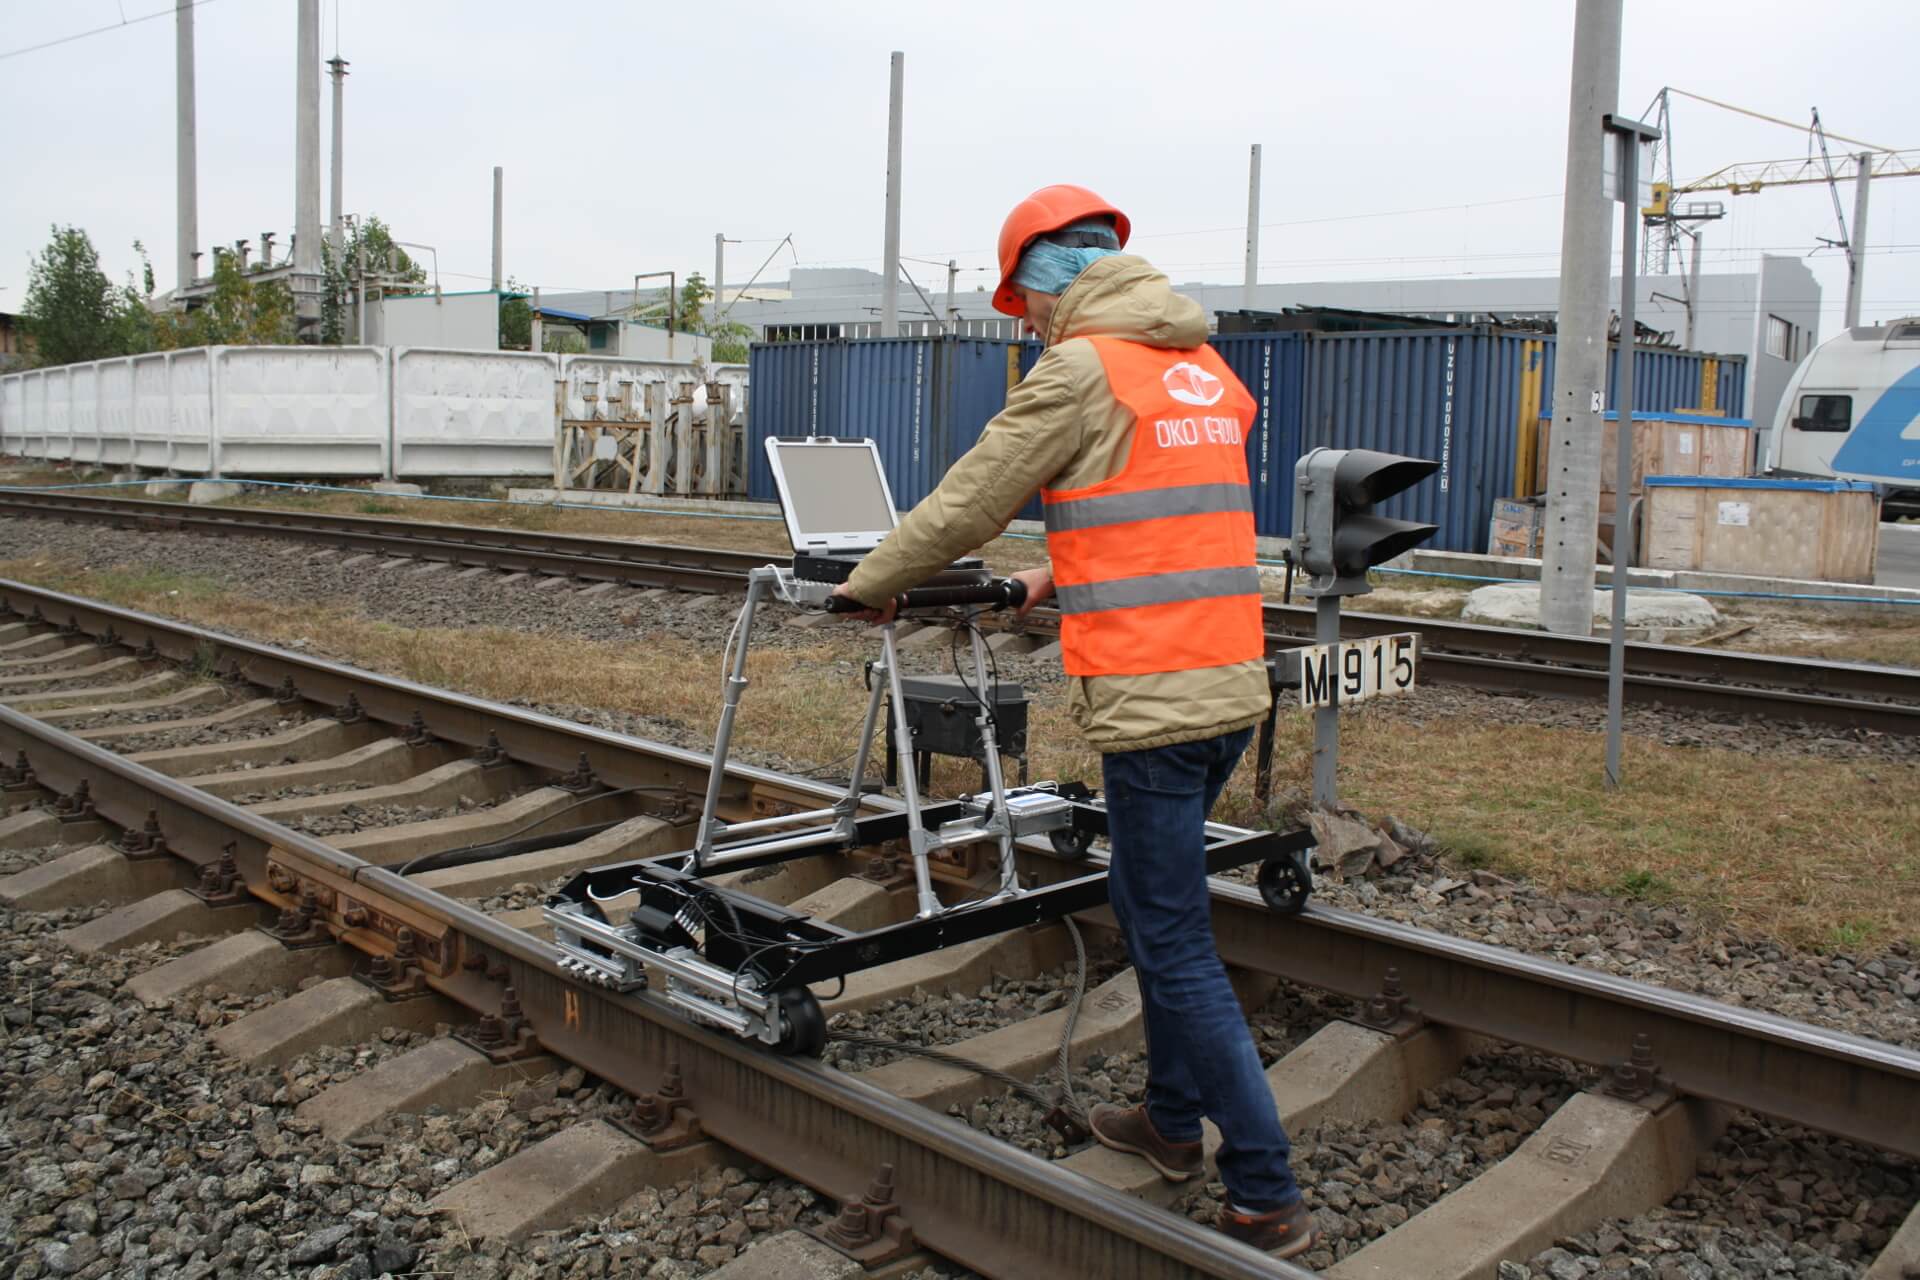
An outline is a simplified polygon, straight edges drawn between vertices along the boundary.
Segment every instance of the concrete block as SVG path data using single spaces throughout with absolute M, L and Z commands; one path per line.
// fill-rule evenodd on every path
M 166 498 L 178 496 L 181 490 L 182 482 L 177 480 L 166 480 L 156 479 L 148 482 L 144 487 L 143 492 L 146 497 L 153 498 Z
M 577 592 L 576 598 L 598 597 L 609 593 L 615 590 L 618 584 L 611 582 L 599 582 L 588 586 Z
M 1625 623 L 1630 632 L 1707 629 L 1719 623 L 1719 614 L 1705 598 L 1676 592 L 1638 592 L 1628 588 Z M 1486 585 L 1470 592 L 1461 616 L 1463 621 L 1499 625 L 1538 627 L 1540 616 L 1540 586 L 1532 583 Z M 1603 630 L 1611 626 L 1612 592 L 1596 588 L 1593 594 L 1593 615 L 1596 628 Z
M 419 497 L 425 493 L 423 486 L 411 483 L 388 481 L 377 481 L 370 486 L 371 492 L 385 495 Z
M 986 648 L 994 654 L 1009 653 L 1016 655 L 1027 653 L 1039 647 L 1038 638 L 1027 634 L 1008 631 L 999 631 L 988 635 L 985 642 Z
M 206 989 L 237 995 L 249 995 L 293 988 L 310 976 L 329 978 L 346 976 L 354 954 L 343 947 L 300 951 L 291 949 L 258 930 L 248 928 L 137 975 L 128 982 L 125 990 L 151 1008 Z
M 1864 1280 L 1909 1280 L 1920 1275 L 1920 1207 L 1916 1207 L 1884 1248 L 1866 1273 Z
M 708 1280 L 861 1280 L 865 1273 L 861 1265 L 827 1245 L 796 1230 L 789 1230 L 755 1244 L 732 1261 L 709 1274 Z
M 124 903 L 190 884 L 188 863 L 175 857 L 132 860 L 106 845 L 92 844 L 0 880 L 0 900 L 20 910 L 47 911 L 104 901 Z
M 1333 1119 L 1357 1125 L 1396 1122 L 1412 1109 L 1419 1091 L 1453 1075 L 1468 1048 L 1466 1040 L 1442 1029 L 1426 1028 L 1403 1040 L 1341 1020 L 1328 1025 L 1266 1070 L 1266 1082 L 1284 1127 L 1293 1134 Z M 1164 1180 L 1144 1160 L 1096 1145 L 1066 1158 L 1064 1166 L 1107 1186 L 1161 1203 L 1170 1203 L 1184 1188 Z M 1204 1152 L 1211 1168 L 1222 1138 L 1212 1122 L 1203 1123 Z
M 909 995 L 918 987 L 936 994 L 976 990 L 997 976 L 1024 978 L 1070 961 L 1073 954 L 1064 930 L 1056 927 L 974 940 L 849 974 L 843 988 L 837 978 L 812 987 L 829 1017 L 837 1013 L 865 1009 Z
M 453 1110 L 471 1104 L 483 1095 L 532 1081 L 558 1068 L 554 1059 L 543 1056 L 503 1065 L 493 1064 L 484 1054 L 455 1039 L 443 1036 L 347 1080 L 333 1085 L 298 1105 L 296 1116 L 319 1121 L 324 1136 L 339 1143 L 390 1115 L 421 1113 L 433 1105 Z
M 381 993 L 350 977 L 337 977 L 308 988 L 216 1030 L 212 1038 L 217 1049 L 248 1066 L 281 1066 L 316 1046 L 349 1043 L 373 1037 L 388 1025 L 428 1032 L 440 1023 L 454 1023 L 463 1017 L 455 1007 L 435 995 L 390 1003 Z
M 183 890 L 168 890 L 137 901 L 56 935 L 56 940 L 82 954 L 100 954 L 113 952 L 149 942 L 170 942 L 182 937 L 218 937 L 254 927 L 262 918 L 262 910 L 250 905 L 215 909 Z
M 544 578 L 537 583 L 533 589 L 539 592 L 551 592 L 572 585 L 572 580 L 562 576 L 550 576 Z
M 346 725 L 329 718 L 316 718 L 278 734 L 249 739 L 133 753 L 127 758 L 155 771 L 177 777 L 230 770 L 249 764 L 310 760 L 339 754 L 385 736 L 386 729 L 367 719 Z
M 654 856 L 672 851 L 685 840 L 680 829 L 659 819 L 639 816 L 581 842 L 468 865 L 418 873 L 409 878 L 425 888 L 454 897 L 480 898 L 504 891 L 519 883 L 539 883 L 555 877 L 616 860 Z
M 1051 641 L 1041 645 L 1026 656 L 1036 660 L 1047 661 L 1061 661 L 1062 648 L 1058 641 Z
M 609 1124 L 598 1120 L 573 1126 L 444 1191 L 431 1202 L 433 1207 L 452 1216 L 466 1234 L 478 1238 L 516 1238 L 605 1212 L 647 1185 L 666 1186 L 692 1177 L 721 1162 L 730 1154 L 716 1143 L 704 1142 L 659 1154 Z
M 1569 1099 L 1547 1122 L 1501 1163 L 1339 1263 L 1326 1274 L 1344 1280 L 1397 1280 L 1416 1275 L 1432 1280 L 1470 1280 L 1493 1275 L 1502 1260 L 1525 1260 L 1560 1238 L 1585 1231 L 1601 1221 L 1634 1217 L 1668 1200 L 1691 1180 L 1698 1155 L 1719 1127 L 1710 1108 L 1691 1102 L 1671 1103 L 1657 1111 L 1589 1092 Z
M 196 789 L 223 798 L 297 785 L 330 785 L 345 781 L 376 785 L 404 780 L 423 770 L 430 770 L 455 758 L 456 748 L 440 742 L 416 749 L 396 738 L 382 738 L 335 756 L 283 765 L 188 775 Z
M 1067 1012 L 1064 1007 L 946 1047 L 961 1056 L 1023 1078 L 1039 1073 L 1055 1061 Z M 1072 1061 L 1135 1042 L 1140 1037 L 1141 1003 L 1134 971 L 1130 967 L 1085 995 L 1069 1052 Z M 973 1073 L 926 1060 L 906 1058 L 858 1074 L 860 1078 L 897 1096 L 939 1110 L 998 1091 L 999 1087 Z
M 336 813 L 351 805 L 403 805 L 438 808 L 454 805 L 462 799 L 480 801 L 499 793 L 498 783 L 507 781 L 515 771 L 503 769 L 496 774 L 476 761 L 463 758 L 402 781 L 379 786 L 268 801 L 246 806 L 250 812 L 279 822 L 321 814 Z
M 871 881 L 849 877 L 835 882 L 791 904 L 792 910 L 844 929 L 861 932 L 896 922 L 898 914 L 894 906 L 894 896 L 881 886 Z
M 194 505 L 206 505 L 238 498 L 244 493 L 244 484 L 220 481 L 195 481 L 188 488 L 187 503 Z

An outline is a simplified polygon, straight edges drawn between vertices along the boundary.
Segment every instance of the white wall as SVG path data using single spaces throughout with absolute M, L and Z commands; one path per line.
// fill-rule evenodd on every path
M 208 475 L 316 478 L 552 476 L 556 432 L 556 387 L 563 381 L 569 389 L 569 415 L 584 415 L 583 382 L 690 384 L 695 418 L 705 418 L 707 379 L 732 386 L 730 421 L 744 424 L 746 369 L 742 366 L 697 367 L 690 363 L 413 347 L 266 347 L 198 348 L 0 375 L 0 450 L 17 455 Z
M 490 290 L 476 293 L 428 294 L 383 298 L 369 305 L 368 337 L 371 344 L 396 347 L 421 347 L 492 352 L 498 350 L 499 295 Z

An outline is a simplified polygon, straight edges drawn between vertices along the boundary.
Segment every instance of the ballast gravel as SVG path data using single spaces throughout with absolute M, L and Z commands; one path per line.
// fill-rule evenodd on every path
M 428 1275 L 464 1280 L 554 1280 L 614 1276 L 693 1280 L 778 1230 L 828 1220 L 838 1207 L 756 1166 L 718 1168 L 681 1185 L 642 1191 L 606 1216 L 520 1242 L 474 1241 L 429 1203 L 436 1194 L 573 1124 L 631 1112 L 631 1098 L 570 1068 L 458 1111 L 394 1117 L 343 1145 L 324 1139 L 316 1122 L 294 1114 L 299 1103 L 425 1041 L 421 1035 L 388 1031 L 364 1043 L 315 1050 L 280 1068 L 244 1068 L 215 1051 L 207 1033 L 275 1000 L 277 995 L 190 998 L 150 1011 L 119 991 L 126 978 L 200 944 L 150 945 L 114 955 L 82 958 L 63 949 L 51 935 L 98 915 L 97 907 L 48 913 L 0 912 L 0 1091 L 0 1237 L 10 1249 L 0 1266 L 8 1280 L 66 1277 L 124 1280 L 349 1280 Z

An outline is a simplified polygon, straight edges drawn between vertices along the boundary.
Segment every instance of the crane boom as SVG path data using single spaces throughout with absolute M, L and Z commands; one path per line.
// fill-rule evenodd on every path
M 1816 156 L 1732 165 L 1676 188 L 1673 194 L 1724 190 L 1731 194 L 1750 194 L 1771 186 L 1825 184 L 1831 180 L 1823 157 Z M 1920 176 L 1920 148 L 1871 153 L 1868 177 L 1873 179 Z M 1848 155 L 1833 167 L 1831 181 L 1858 177 L 1859 157 Z

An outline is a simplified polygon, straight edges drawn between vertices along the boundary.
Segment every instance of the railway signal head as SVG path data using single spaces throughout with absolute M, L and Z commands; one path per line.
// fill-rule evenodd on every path
M 1316 448 L 1297 461 L 1291 556 L 1310 578 L 1305 594 L 1316 596 L 1363 594 L 1372 590 L 1365 579 L 1368 569 L 1418 545 L 1438 530 L 1436 525 L 1396 519 L 1376 514 L 1373 507 L 1439 470 L 1438 462 L 1362 449 L 1340 450 Z

